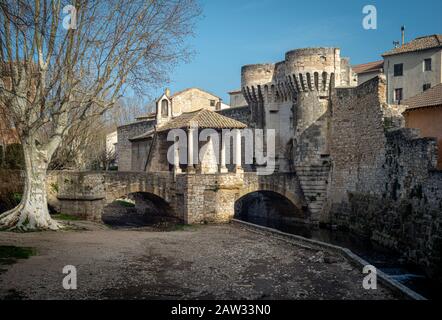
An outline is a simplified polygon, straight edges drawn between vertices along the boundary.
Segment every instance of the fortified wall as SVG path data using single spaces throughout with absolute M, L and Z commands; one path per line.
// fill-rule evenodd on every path
M 221 110 L 215 111 L 222 115 L 236 120 L 241 122 L 245 124 L 249 127 L 251 127 L 251 123 L 250 118 L 251 120 L 251 114 L 250 109 L 248 106 L 240 107 L 229 108 Z
M 290 51 L 286 53 L 284 61 L 274 64 L 260 64 L 243 66 L 241 76 L 242 90 L 251 111 L 251 125 L 256 128 L 276 130 L 276 160 L 278 172 L 297 172 L 313 221 L 319 222 L 325 204 L 329 169 L 329 145 L 330 95 L 331 89 L 337 86 L 352 85 L 352 74 L 348 59 L 341 58 L 339 48 L 308 48 Z
M 419 138 L 419 131 L 415 129 L 406 129 L 402 127 L 402 116 L 403 106 L 394 106 L 386 104 L 386 78 L 380 77 L 369 81 L 355 88 L 338 88 L 333 92 L 331 113 L 332 113 L 330 147 L 331 169 L 327 203 L 329 215 L 324 217 L 324 221 L 339 226 L 368 237 L 377 242 L 401 252 L 407 260 L 427 268 L 430 273 L 441 275 L 442 219 L 442 171 L 436 171 L 437 157 L 436 139 L 426 138 Z

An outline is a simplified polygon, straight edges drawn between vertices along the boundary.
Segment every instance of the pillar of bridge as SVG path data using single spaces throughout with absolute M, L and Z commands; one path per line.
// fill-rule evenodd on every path
M 188 160 L 187 167 L 187 173 L 195 173 L 194 162 L 194 137 L 195 131 L 196 129 L 191 127 L 191 128 L 188 129 L 188 157 L 187 162 Z
M 237 129 L 234 130 L 235 134 L 235 140 L 234 138 L 235 144 L 235 159 L 234 164 L 235 162 L 235 168 L 234 172 L 237 173 L 243 173 L 242 163 L 241 154 L 241 131 Z
M 180 167 L 180 151 L 178 145 L 179 145 L 177 141 L 176 142 L 174 146 L 174 172 L 175 174 L 179 174 L 183 172 L 182 171 Z
M 226 166 L 226 143 L 225 139 L 221 134 L 220 136 L 222 141 L 221 142 L 220 159 L 220 163 L 219 172 L 222 173 L 228 173 L 228 169 Z

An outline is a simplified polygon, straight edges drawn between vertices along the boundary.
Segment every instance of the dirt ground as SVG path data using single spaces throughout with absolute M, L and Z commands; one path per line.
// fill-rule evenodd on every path
M 303 249 L 267 235 L 257 234 L 234 225 L 186 227 L 181 230 L 169 232 L 155 232 L 151 230 L 113 230 L 93 223 L 82 223 L 90 230 L 82 231 L 48 232 L 23 234 L 0 232 L 0 246 L 8 245 L 36 248 L 38 254 L 9 266 L 2 266 L 5 271 L 0 273 L 0 299 L 396 299 L 395 295 L 378 285 L 378 290 L 366 290 L 362 288 L 363 270 L 356 270 L 342 257 L 333 253 Z M 61 284 L 65 275 L 61 271 L 66 264 L 77 267 L 78 290 L 65 290 Z

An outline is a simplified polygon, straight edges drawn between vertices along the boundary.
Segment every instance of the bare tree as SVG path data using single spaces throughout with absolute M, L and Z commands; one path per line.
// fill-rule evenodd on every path
M 142 100 L 142 99 L 131 97 L 130 98 L 124 97 L 117 102 L 115 107 L 106 115 L 108 122 L 117 126 L 124 125 L 134 121 L 136 117 L 145 115 L 150 112 L 151 112 Z
M 115 130 L 115 126 L 109 124 L 103 116 L 95 116 L 84 120 L 71 128 L 52 157 L 49 169 L 54 170 L 72 169 L 73 170 L 92 170 L 103 167 L 98 163 L 102 164 L 104 160 L 112 161 L 112 155 L 106 151 L 106 135 Z
M 195 0 L 70 0 L 0 0 L 0 61 L 1 65 L 0 90 L 0 103 L 6 106 L 8 116 L 16 127 L 24 149 L 26 168 L 26 185 L 21 203 L 17 208 L 0 215 L 0 228 L 25 230 L 46 229 L 59 230 L 60 224 L 51 219 L 47 208 L 46 183 L 47 167 L 54 153 L 72 127 L 88 118 L 104 113 L 116 103 L 128 88 L 141 94 L 149 86 L 164 82 L 171 67 L 188 56 L 189 52 L 185 45 L 185 41 L 192 31 L 195 20 L 200 12 Z M 63 17 L 63 9 L 68 10 L 70 19 Z M 51 134 L 46 134 L 49 125 Z

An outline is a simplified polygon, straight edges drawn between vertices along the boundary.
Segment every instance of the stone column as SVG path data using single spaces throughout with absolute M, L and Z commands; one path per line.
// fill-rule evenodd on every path
M 241 131 L 238 129 L 235 130 L 235 159 L 234 164 L 235 162 L 235 168 L 234 172 L 237 173 L 242 173 L 243 171 L 241 157 Z
M 226 166 L 226 148 L 225 143 L 226 145 L 225 136 L 224 138 L 222 134 L 220 134 L 221 140 L 220 163 L 220 167 L 219 172 L 222 173 L 228 173 L 228 170 Z
M 188 157 L 187 162 L 188 160 L 187 167 L 187 173 L 194 173 L 195 171 L 193 160 L 194 160 L 193 156 L 194 150 L 194 133 L 195 129 L 193 128 L 189 128 L 188 131 Z
M 182 173 L 182 171 L 180 167 L 180 151 L 178 145 L 178 141 L 176 141 L 174 147 L 174 173 L 177 174 Z

